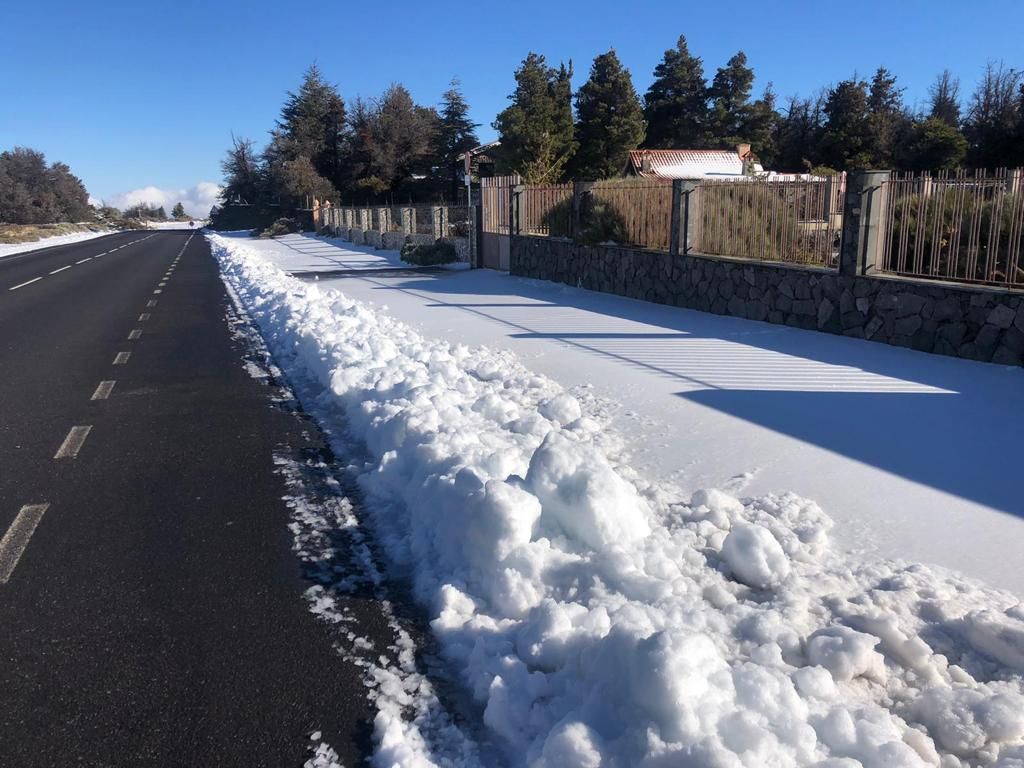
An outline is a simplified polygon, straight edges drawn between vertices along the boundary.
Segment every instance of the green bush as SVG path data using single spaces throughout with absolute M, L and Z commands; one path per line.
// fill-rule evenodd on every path
M 261 232 L 258 236 L 263 239 L 276 237 L 281 235 L 298 233 L 303 231 L 302 227 L 299 221 L 293 218 L 278 218 L 272 225 Z
M 439 238 L 434 244 L 419 244 L 411 242 L 406 242 L 401 249 L 401 256 L 402 260 L 412 264 L 426 266 L 441 265 L 455 262 L 459 259 L 454 245 Z
M 901 246 L 906 259 L 906 270 L 972 280 L 1003 279 L 1020 280 L 1023 276 L 1019 267 L 1015 274 L 1007 275 L 1011 247 L 1012 213 L 1024 205 L 1013 195 L 1005 195 L 1000 206 L 985 196 L 981 189 L 972 189 L 967 181 L 963 191 L 952 184 L 944 187 L 937 184 L 931 195 L 911 194 L 893 202 L 887 268 L 897 271 Z M 969 268 L 971 241 L 970 231 L 972 222 L 977 226 L 976 264 L 973 273 Z M 985 274 L 986 265 L 992 269 L 993 275 Z M 993 232 L 999 233 L 995 239 L 989 239 Z M 994 225 L 993 216 L 999 217 Z

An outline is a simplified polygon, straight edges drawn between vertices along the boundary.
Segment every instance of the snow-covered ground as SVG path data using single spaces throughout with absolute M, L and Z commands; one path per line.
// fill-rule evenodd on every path
M 840 547 L 946 566 L 1024 596 L 1024 573 L 1019 554 L 1024 532 L 1024 498 L 1014 468 L 1024 426 L 1024 370 L 970 362 L 829 335 L 667 307 L 481 270 L 455 273 L 431 271 L 353 276 L 351 270 L 403 266 L 397 254 L 324 239 L 295 236 L 251 242 L 252 249 L 294 274 L 320 273 L 320 285 L 338 288 L 348 296 L 387 307 L 387 313 L 431 336 L 512 351 L 531 369 L 552 378 L 606 414 L 626 442 L 632 466 L 652 481 L 675 483 L 685 492 L 718 486 L 753 495 L 788 489 L 819 503 L 837 523 L 833 536 Z
M 327 281 L 350 254 L 311 254 L 326 244 L 301 237 L 269 242 L 210 236 L 227 281 L 262 332 L 271 352 L 343 455 L 358 443 L 367 459 L 355 470 L 374 536 L 394 572 L 409 577 L 446 660 L 479 705 L 481 722 L 513 766 L 911 766 L 1024 765 L 1024 609 L 1016 597 L 945 570 L 879 556 L 897 535 L 942 555 L 933 540 L 970 533 L 956 515 L 976 511 L 975 527 L 992 528 L 1007 485 L 980 489 L 991 460 L 1010 473 L 1010 451 L 1019 441 L 1020 372 L 648 305 L 481 273 L 394 276 L 363 273 Z M 378 765 L 466 764 L 464 758 L 420 736 L 403 743 L 407 730 L 377 727 Z M 830 542 L 832 504 L 850 493 L 863 501 L 861 535 L 872 534 L 875 552 L 854 552 L 856 511 L 846 505 L 838 548 Z M 995 537 L 955 542 L 971 550 L 970 563 L 1016 552 Z M 810 474 L 826 512 L 791 489 Z M 288 277 L 273 261 L 303 272 L 321 258 L 321 281 Z M 938 440 L 953 457 L 934 470 Z M 411 313 L 422 332 L 399 319 Z
M 38 249 L 84 241 L 112 234 L 114 231 L 104 231 L 100 232 L 79 232 L 63 235 L 54 236 L 30 242 L 9 244 L 0 244 L 0 258 L 11 255 L 33 251 Z

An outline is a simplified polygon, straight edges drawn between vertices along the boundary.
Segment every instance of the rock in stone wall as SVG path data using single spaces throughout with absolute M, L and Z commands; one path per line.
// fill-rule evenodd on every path
M 675 258 L 666 253 L 602 246 L 580 246 L 568 241 L 531 237 L 513 237 L 511 252 L 511 274 L 538 278 L 659 303 L 855 337 L 947 355 L 1011 365 L 1024 365 L 1024 294 L 1007 290 L 891 277 L 841 275 L 831 270 L 690 255 Z

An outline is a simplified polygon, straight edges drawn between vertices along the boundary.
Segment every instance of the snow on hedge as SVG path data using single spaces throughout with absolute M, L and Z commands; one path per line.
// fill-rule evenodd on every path
M 952 573 L 915 564 L 859 559 L 829 549 L 829 519 L 815 503 L 788 493 L 740 500 L 714 489 L 681 500 L 671 487 L 650 485 L 630 469 L 612 433 L 586 414 L 577 398 L 503 353 L 425 337 L 378 309 L 290 277 L 237 242 L 210 236 L 226 278 L 260 328 L 279 365 L 308 393 L 303 404 L 335 435 L 346 434 L 365 445 L 371 460 L 359 478 L 375 537 L 397 572 L 408 574 L 444 655 L 479 704 L 484 723 L 514 765 L 546 766 L 903 766 L 1024 766 L 1024 607 L 1013 597 Z

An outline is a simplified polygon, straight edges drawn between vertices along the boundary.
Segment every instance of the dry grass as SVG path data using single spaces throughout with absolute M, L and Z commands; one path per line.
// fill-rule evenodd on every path
M 105 231 L 109 228 L 99 223 L 67 223 L 30 225 L 8 224 L 0 223 L 0 244 L 9 244 L 33 242 L 50 237 L 81 232 L 98 232 Z

